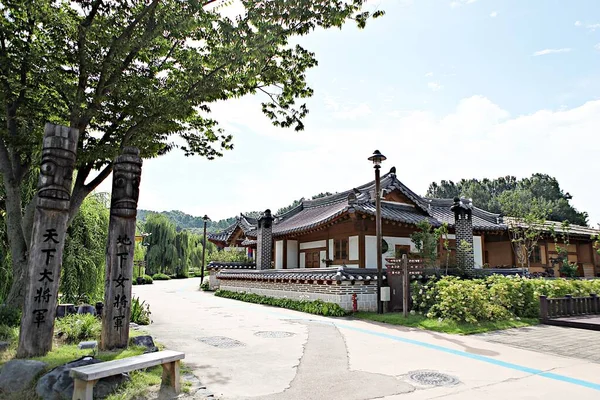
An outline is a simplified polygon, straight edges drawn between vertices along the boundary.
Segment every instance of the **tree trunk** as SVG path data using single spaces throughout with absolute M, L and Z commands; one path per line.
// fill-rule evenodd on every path
M 25 294 L 25 287 L 27 267 L 28 245 L 23 234 L 21 202 L 21 191 L 20 184 L 13 179 L 6 179 L 6 176 L 4 182 L 6 193 L 6 216 L 7 234 L 12 260 L 12 272 L 13 280 L 11 288 L 6 300 L 6 304 L 13 307 L 22 308 Z

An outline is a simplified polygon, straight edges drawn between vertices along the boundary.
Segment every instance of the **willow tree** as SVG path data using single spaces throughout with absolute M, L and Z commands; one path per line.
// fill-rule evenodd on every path
M 35 201 L 22 202 L 22 184 L 37 163 L 44 122 L 49 121 L 79 129 L 78 170 L 72 193 L 70 216 L 72 221 L 83 201 L 112 171 L 112 161 L 123 146 L 139 147 L 144 158 L 159 156 L 178 147 L 186 156 L 197 155 L 213 159 L 232 147 L 232 137 L 221 130 L 210 114 L 210 103 L 260 92 L 266 97 L 261 110 L 277 126 L 303 129 L 303 118 L 309 113 L 306 105 L 297 102 L 313 93 L 306 80 L 306 71 L 318 64 L 313 52 L 289 42 L 294 37 L 308 34 L 318 28 L 340 27 L 351 19 L 362 29 L 369 18 L 382 15 L 381 10 L 371 14 L 363 9 L 364 0 L 240 0 L 246 11 L 233 21 L 211 9 L 210 1 L 184 0 L 9 0 L 0 2 L 0 100 L 3 110 L 0 116 L 0 168 L 6 193 L 6 225 L 10 248 L 14 281 L 8 299 L 9 304 L 20 306 L 23 299 L 24 275 Z
M 146 259 L 146 270 L 147 274 L 152 275 L 159 272 L 164 273 L 171 274 L 175 267 L 177 260 L 177 250 L 175 246 L 176 230 L 175 225 L 165 216 L 161 214 L 151 214 L 144 225 L 144 232 L 151 234 L 146 238 L 148 245 Z
M 109 214 L 108 204 L 109 200 L 105 193 L 99 193 L 87 196 L 67 231 L 61 272 L 60 291 L 66 301 L 76 303 L 85 298 L 86 303 L 103 300 L 106 245 L 106 239 L 108 234 Z

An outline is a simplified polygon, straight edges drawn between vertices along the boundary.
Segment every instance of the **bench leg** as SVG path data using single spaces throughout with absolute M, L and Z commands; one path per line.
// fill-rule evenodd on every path
M 94 386 L 97 381 L 96 380 L 90 381 L 85 381 L 78 379 L 74 379 L 74 390 L 72 400 L 93 400 L 93 390 Z
M 162 364 L 163 370 L 162 379 L 163 383 L 167 383 L 173 388 L 176 393 L 180 393 L 180 361 L 178 360 L 170 363 Z

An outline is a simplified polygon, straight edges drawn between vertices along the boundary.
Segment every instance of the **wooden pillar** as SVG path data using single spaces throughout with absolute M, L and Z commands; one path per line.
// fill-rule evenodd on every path
M 111 202 L 105 276 L 105 291 L 102 326 L 101 342 L 100 346 L 102 350 L 127 347 L 129 336 L 129 324 L 131 312 L 131 302 L 135 228 L 142 162 L 137 148 L 126 147 L 123 152 L 114 162 Z
M 365 268 L 366 266 L 366 261 L 365 259 L 366 255 L 365 246 L 366 246 L 365 233 L 363 229 L 359 234 L 358 242 L 359 250 L 359 268 Z
M 487 263 L 486 256 L 485 236 L 485 232 L 481 232 L 481 236 L 482 256 L 482 260 L 484 265 Z M 482 266 L 483 268 L 483 265 Z
M 47 123 L 45 126 L 42 150 L 42 157 L 37 192 L 37 196 L 26 277 L 25 299 L 21 322 L 17 357 L 21 358 L 43 356 L 52 349 L 53 332 L 64 245 L 69 213 L 73 169 L 75 164 L 79 130 Z

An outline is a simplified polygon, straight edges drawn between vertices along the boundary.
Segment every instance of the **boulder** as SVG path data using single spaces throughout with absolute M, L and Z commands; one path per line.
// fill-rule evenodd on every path
M 1 341 L 0 342 L 0 352 L 7 350 L 9 348 L 10 344 L 9 342 Z
M 0 393 L 13 393 L 22 391 L 28 388 L 36 377 L 47 367 L 46 363 L 40 361 L 30 360 L 11 360 L 5 364 L 0 371 Z
M 130 339 L 130 344 L 136 346 L 141 346 L 146 348 L 148 350 L 145 352 L 154 352 L 158 351 L 158 350 L 153 341 L 153 338 L 149 335 L 143 335 L 145 336 L 140 336 L 134 337 Z
M 100 363 L 103 361 L 90 357 L 85 357 L 65 364 L 54 369 L 42 377 L 38 382 L 35 393 L 43 399 L 53 400 L 72 399 L 74 387 L 74 380 L 69 376 L 71 368 L 79 367 L 92 364 Z M 120 374 L 114 376 L 101 379 L 95 384 L 93 395 L 95 399 L 99 399 L 104 398 L 115 392 L 118 386 L 129 380 L 128 374 Z

